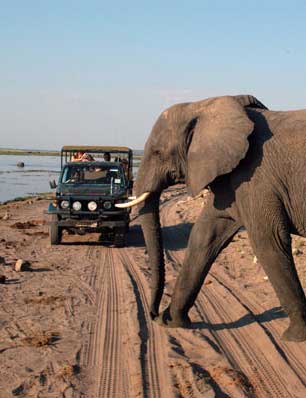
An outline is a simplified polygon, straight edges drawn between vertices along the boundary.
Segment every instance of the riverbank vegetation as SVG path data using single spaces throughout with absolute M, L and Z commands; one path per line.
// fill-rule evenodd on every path
M 0 149 L 0 155 L 13 155 L 32 156 L 30 155 L 37 156 L 60 156 L 60 152 L 58 151 L 33 150 L 15 149 Z
M 0 155 L 4 155 L 31 156 L 60 156 L 60 151 L 50 150 L 32 150 L 16 149 L 12 149 L 0 148 Z M 134 158 L 134 166 L 139 166 L 140 160 L 141 160 L 143 151 L 139 150 L 135 150 L 134 153 L 133 160 Z

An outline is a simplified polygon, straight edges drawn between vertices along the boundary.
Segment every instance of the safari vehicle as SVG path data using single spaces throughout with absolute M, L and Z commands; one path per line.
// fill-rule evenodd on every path
M 133 181 L 132 167 L 133 163 L 133 153 L 131 149 L 126 147 L 94 146 L 64 146 L 61 151 L 61 171 L 57 185 L 55 181 L 50 182 L 51 188 L 56 188 L 56 198 L 49 205 L 47 213 L 51 215 L 50 230 L 51 245 L 56 245 L 61 243 L 64 228 L 70 233 L 76 233 L 83 234 L 91 232 L 100 232 L 102 240 L 109 241 L 118 247 L 124 247 L 130 221 L 129 210 L 116 208 L 115 204 L 126 202 L 132 193 Z M 81 154 L 84 160 L 77 159 L 75 154 Z M 107 161 L 103 160 L 109 153 Z

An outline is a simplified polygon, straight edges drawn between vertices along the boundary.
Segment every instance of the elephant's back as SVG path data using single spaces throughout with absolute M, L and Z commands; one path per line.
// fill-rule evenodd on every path
M 268 133 L 272 136 L 286 136 L 294 133 L 297 134 L 306 134 L 306 109 L 291 111 L 281 111 L 259 110 L 247 112 L 249 116 L 254 123 L 255 127 L 255 131 L 260 132 L 264 132 Z
M 306 165 L 306 110 L 280 112 L 264 110 L 265 111 L 250 111 L 249 116 L 254 123 L 254 130 L 249 139 L 249 151 L 246 157 L 248 162 L 273 166 L 278 169 L 282 169 L 282 164 L 286 166 L 300 164 Z M 284 171 L 280 170 L 281 174 Z
M 282 202 L 296 232 L 304 237 L 306 233 L 306 210 L 305 206 L 306 194 L 306 110 L 301 111 L 283 112 L 262 112 L 263 119 L 260 124 L 256 124 L 254 132 L 250 138 L 250 149 L 246 159 L 246 164 L 249 171 L 249 184 L 248 189 L 253 199 L 262 200 L 266 197 L 271 198 L 273 197 Z
M 249 149 L 246 156 L 232 173 L 232 182 L 236 188 L 246 185 L 248 189 L 255 191 L 260 187 L 277 191 L 280 186 L 288 185 L 288 188 L 296 189 L 297 184 L 304 192 L 306 198 L 306 176 L 305 179 L 305 185 L 300 181 L 302 175 L 306 174 L 306 110 L 301 111 L 283 112 L 261 111 L 251 111 L 251 118 L 254 123 L 254 131 L 249 137 Z

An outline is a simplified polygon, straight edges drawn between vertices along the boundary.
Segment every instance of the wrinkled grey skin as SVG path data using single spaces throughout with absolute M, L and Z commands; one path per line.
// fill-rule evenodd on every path
M 137 195 L 147 192 L 152 193 L 140 209 L 142 226 L 152 271 L 152 281 L 151 316 L 167 327 L 184 327 L 189 325 L 188 311 L 194 303 L 203 282 L 217 256 L 229 243 L 242 225 L 246 228 L 253 249 L 268 276 L 283 307 L 290 319 L 290 325 L 282 338 L 293 341 L 306 341 L 306 300 L 297 274 L 292 255 L 290 233 L 306 237 L 306 110 L 285 112 L 272 112 L 252 96 L 225 96 L 189 103 L 175 105 L 160 115 L 147 141 L 137 180 Z M 211 199 L 192 228 L 182 268 L 178 276 L 170 305 L 163 313 L 159 315 L 159 306 L 163 294 L 165 277 L 162 236 L 159 218 L 159 197 L 164 188 L 184 180 L 193 197 L 208 185 L 212 192 Z

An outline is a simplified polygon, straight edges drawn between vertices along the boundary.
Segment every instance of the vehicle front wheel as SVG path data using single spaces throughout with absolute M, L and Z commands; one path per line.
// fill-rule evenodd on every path
M 49 231 L 50 235 L 51 245 L 57 245 L 61 243 L 62 237 L 62 228 L 57 225 L 56 223 L 52 223 L 50 226 L 50 230 Z M 54 219 L 51 221 L 55 221 L 58 219 L 54 220 Z

